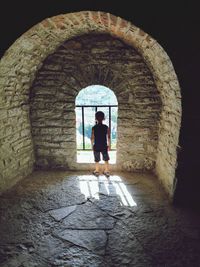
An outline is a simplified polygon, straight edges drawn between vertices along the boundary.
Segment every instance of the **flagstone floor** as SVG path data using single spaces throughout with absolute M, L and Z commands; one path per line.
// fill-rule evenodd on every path
M 20 182 L 10 190 L 0 196 L 0 267 L 51 267 L 55 266 L 70 267 L 91 267 L 127 266 L 146 267 L 170 267 L 174 266 L 187 267 L 200 267 L 200 215 L 194 212 L 177 207 L 170 204 L 166 195 L 155 177 L 150 174 L 128 173 L 114 173 L 108 178 L 102 175 L 96 177 L 86 172 L 42 171 L 35 171 L 33 174 Z

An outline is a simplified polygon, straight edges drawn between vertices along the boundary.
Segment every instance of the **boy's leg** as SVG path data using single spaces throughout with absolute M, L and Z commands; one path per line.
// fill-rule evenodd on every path
M 108 151 L 106 150 L 102 152 L 103 158 L 103 159 L 105 162 L 105 168 L 104 172 L 109 172 L 109 158 L 110 160 L 108 153 Z
M 95 165 L 95 171 L 93 172 L 99 172 L 99 166 L 100 156 L 100 152 L 94 151 L 94 155 Z
M 107 161 L 105 161 L 105 170 L 103 171 L 108 172 L 109 172 L 109 162 Z
M 95 172 L 99 172 L 99 162 L 95 162 Z

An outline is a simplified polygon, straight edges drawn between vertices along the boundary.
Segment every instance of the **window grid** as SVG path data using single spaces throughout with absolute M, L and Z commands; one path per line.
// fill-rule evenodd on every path
M 111 119 L 112 113 L 111 111 L 112 107 L 118 107 L 118 105 L 76 105 L 76 107 L 80 107 L 82 111 L 82 130 L 83 140 L 83 144 L 82 149 L 77 149 L 78 151 L 81 150 L 87 150 L 89 151 L 93 149 L 86 149 L 85 146 L 85 117 L 84 108 L 87 107 L 95 107 L 95 112 L 99 111 L 98 110 L 98 108 L 105 107 L 107 107 L 109 110 L 108 120 L 109 122 L 110 136 L 112 136 L 111 129 Z M 111 146 L 110 150 L 114 151 L 117 149 L 112 149 L 112 143 L 111 141 Z

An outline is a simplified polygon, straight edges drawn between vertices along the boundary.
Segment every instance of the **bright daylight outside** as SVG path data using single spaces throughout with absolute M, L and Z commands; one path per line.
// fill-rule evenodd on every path
M 111 151 L 109 151 L 110 161 L 111 165 L 116 162 L 116 154 L 117 132 L 117 122 L 118 104 L 117 99 L 113 91 L 108 88 L 104 86 L 98 85 L 93 85 L 85 88 L 80 91 L 76 98 L 76 129 L 77 151 L 77 163 L 92 163 L 94 162 L 92 149 L 90 140 L 92 127 L 95 125 L 95 113 L 98 111 L 103 111 L 105 115 L 105 119 L 103 123 L 110 127 L 111 137 Z

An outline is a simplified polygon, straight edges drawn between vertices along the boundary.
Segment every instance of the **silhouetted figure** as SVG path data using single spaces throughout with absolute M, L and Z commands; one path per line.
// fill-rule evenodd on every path
M 95 113 L 96 125 L 92 127 L 91 142 L 94 154 L 95 168 L 93 172 L 94 175 L 99 175 L 99 168 L 100 154 L 102 154 L 103 159 L 105 162 L 105 168 L 103 172 L 106 176 L 109 176 L 109 158 L 108 151 L 110 148 L 110 131 L 108 126 L 104 124 L 103 125 L 103 120 L 105 120 L 105 114 L 101 111 L 99 111 Z

